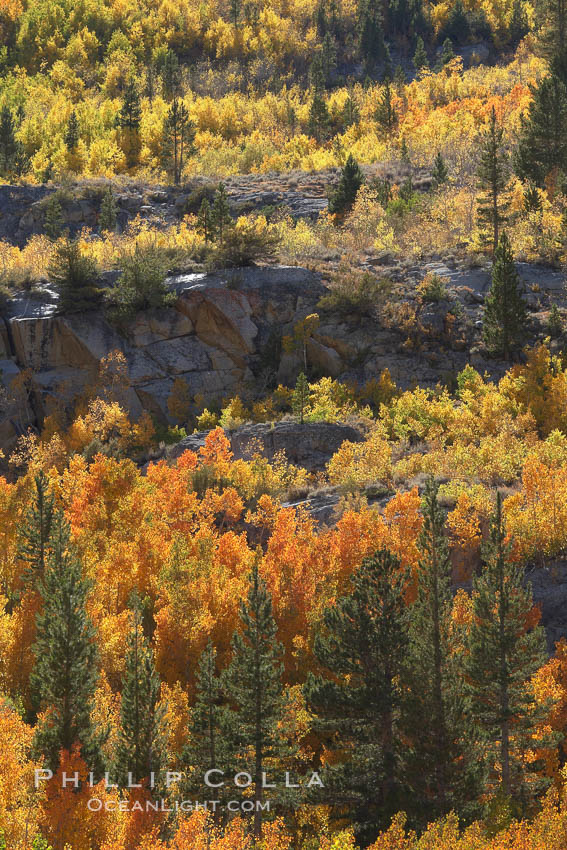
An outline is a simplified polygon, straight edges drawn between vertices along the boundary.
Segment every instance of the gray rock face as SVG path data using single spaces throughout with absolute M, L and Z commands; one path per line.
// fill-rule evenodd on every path
M 489 282 L 489 269 L 466 270 L 433 263 L 424 269 L 411 271 L 399 305 L 415 311 L 414 331 L 421 335 L 416 341 L 400 326 L 382 319 L 379 308 L 370 315 L 328 313 L 318 307 L 319 299 L 328 292 L 316 274 L 299 267 L 269 266 L 220 271 L 210 274 L 186 274 L 170 278 L 167 285 L 178 295 L 174 306 L 139 314 L 119 332 L 100 312 L 57 316 L 57 294 L 47 282 L 35 294 L 23 293 L 9 303 L 4 324 L 0 324 L 0 358 L 13 363 L 16 370 L 29 370 L 33 383 L 30 396 L 33 412 L 22 428 L 43 417 L 49 397 L 57 397 L 70 407 L 73 398 L 97 378 L 101 359 L 116 349 L 126 358 L 131 388 L 128 399 L 129 412 L 135 417 L 147 409 L 163 423 L 169 422 L 168 399 L 176 378 L 185 380 L 190 397 L 202 392 L 207 403 L 237 394 L 263 392 L 266 376 L 291 386 L 303 367 L 303 351 L 282 351 L 281 336 L 291 334 L 296 321 L 315 311 L 320 311 L 320 325 L 306 346 L 308 364 L 314 373 L 360 383 L 377 378 L 386 367 L 399 387 L 430 386 L 457 374 L 468 364 L 499 379 L 509 364 L 484 358 L 475 343 L 480 334 L 484 293 Z M 563 290 L 563 276 L 551 269 L 519 264 L 528 295 L 548 308 L 550 300 L 558 301 Z M 423 304 L 411 289 L 412 272 L 419 281 L 428 269 L 449 278 L 446 298 L 432 304 Z M 308 439 L 308 431 L 303 432 L 302 441 Z
M 229 203 L 234 215 L 244 212 L 260 211 L 267 207 L 284 206 L 294 218 L 315 218 L 327 207 L 326 186 L 330 178 L 327 173 L 316 177 L 306 173 L 291 181 L 287 175 L 264 175 L 266 176 L 247 175 L 231 178 L 225 182 Z M 137 215 L 158 227 L 177 223 L 186 213 L 192 192 L 208 181 L 197 178 L 185 186 L 141 186 L 135 181 L 125 183 L 115 193 L 118 228 L 122 231 Z M 0 186 L 0 239 L 22 246 L 33 235 L 43 232 L 46 200 L 58 190 L 55 186 L 15 186 Z M 95 180 L 90 182 L 83 181 L 75 186 L 65 188 L 58 196 L 65 224 L 73 236 L 83 228 L 97 229 L 102 196 L 108 184 L 104 181 Z
M 302 424 L 282 421 L 271 424 L 260 424 L 248 425 L 226 432 L 230 440 L 232 452 L 237 459 L 248 459 L 258 451 L 269 459 L 273 459 L 276 453 L 283 451 L 290 462 L 311 470 L 321 469 L 338 449 L 344 441 L 359 442 L 364 439 L 359 431 L 349 425 L 320 422 Z M 205 444 L 206 431 L 190 435 L 168 450 L 167 455 L 173 459 L 177 458 L 187 450 L 198 452 L 199 448 Z
M 181 377 L 187 382 L 190 394 L 204 393 L 208 400 L 236 394 L 245 384 L 254 385 L 254 373 L 263 368 L 263 348 L 272 331 L 279 335 L 292 329 L 286 327 L 312 310 L 325 290 L 313 273 L 296 267 L 243 268 L 237 272 L 220 272 L 209 275 L 185 275 L 169 279 L 169 285 L 178 295 L 174 307 L 138 314 L 123 331 L 119 332 L 98 312 L 60 316 L 56 314 L 56 295 L 48 285 L 39 299 L 19 298 L 10 305 L 8 321 L 0 338 L 4 357 L 13 359 L 15 367 L 30 370 L 33 376 L 37 418 L 43 417 L 46 397 L 55 395 L 69 401 L 97 378 L 101 359 L 114 350 L 122 352 L 126 359 L 132 389 L 129 404 L 131 413 L 136 416 L 145 408 L 164 422 L 168 421 L 167 401 L 175 379 Z M 328 375 L 340 371 L 336 353 L 328 352 Z M 325 373 L 323 356 L 320 366 Z
M 567 638 L 567 563 L 561 561 L 552 564 L 548 567 L 528 569 L 526 573 L 526 579 L 532 586 L 534 601 L 541 607 L 541 624 L 545 627 L 548 647 L 551 654 L 554 650 L 556 642 L 563 638 Z

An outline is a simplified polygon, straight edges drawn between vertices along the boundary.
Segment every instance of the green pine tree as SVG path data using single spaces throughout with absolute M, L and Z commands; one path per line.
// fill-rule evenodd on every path
M 567 86 L 567 6 L 563 0 L 544 0 L 538 7 L 539 26 L 537 31 L 539 52 L 547 58 L 554 73 L 558 75 L 562 82 Z
M 384 50 L 384 58 L 382 74 L 381 78 L 383 83 L 391 83 L 393 79 L 393 70 L 391 54 L 390 50 L 388 45 L 386 43 Z
M 122 104 L 119 115 L 118 122 L 119 126 L 124 129 L 139 130 L 142 115 L 139 95 L 134 81 L 131 77 L 128 81 L 124 90 Z
M 331 194 L 329 200 L 329 212 L 334 213 L 343 214 L 351 209 L 354 204 L 358 192 L 364 181 L 364 176 L 357 162 L 354 158 L 352 154 L 349 154 L 340 176 L 339 182 L 336 189 Z
M 419 36 L 416 43 L 416 49 L 413 58 L 413 63 L 417 73 L 424 69 L 429 68 L 429 62 L 426 50 L 425 49 L 423 38 Z
M 327 81 L 324 66 L 322 51 L 317 51 L 314 56 L 309 69 L 309 80 L 310 84 L 316 93 L 322 93 L 327 85 Z
M 414 778 L 413 793 L 419 816 L 425 823 L 453 809 L 462 810 L 465 802 L 472 797 L 463 749 L 463 687 L 451 638 L 452 592 L 449 547 L 445 531 L 445 515 L 438 502 L 438 485 L 431 478 L 426 486 L 422 504 L 423 526 L 419 539 L 420 560 L 417 575 L 417 599 L 411 607 L 409 632 L 410 644 L 408 656 L 409 708 L 409 734 L 412 741 L 411 773 Z
M 37 590 L 44 578 L 48 557 L 51 547 L 51 535 L 54 513 L 54 501 L 48 479 L 42 469 L 34 476 L 34 483 L 35 491 L 18 534 L 18 558 L 27 564 L 23 577 L 25 583 Z
M 224 184 L 220 183 L 215 196 L 212 211 L 212 221 L 215 234 L 220 246 L 224 244 L 226 235 L 233 223 L 229 207 L 228 196 Z
M 402 94 L 407 81 L 406 75 L 404 70 L 401 64 L 397 64 L 394 74 L 393 82 L 397 92 Z
M 526 215 L 536 212 L 540 212 L 542 209 L 542 201 L 539 190 L 533 183 L 529 183 L 524 191 L 523 204 L 523 208 Z
M 451 10 L 443 31 L 447 38 L 458 44 L 465 44 L 469 39 L 471 35 L 471 30 L 468 18 L 464 8 L 462 0 L 457 0 Z
M 166 169 L 171 173 L 175 186 L 180 183 L 185 163 L 186 156 L 193 150 L 193 143 L 196 131 L 193 123 L 190 119 L 188 110 L 183 102 L 175 97 L 164 122 L 163 133 L 163 158 Z
M 439 150 L 435 158 L 432 174 L 432 185 L 434 189 L 438 189 L 448 181 L 449 177 L 448 171 L 443 156 Z
M 525 331 L 527 313 L 525 303 L 520 292 L 519 278 L 514 263 L 512 251 L 507 235 L 503 233 L 495 253 L 492 271 L 492 285 L 485 302 L 483 326 L 483 335 L 484 341 L 490 351 L 495 354 L 501 354 L 505 359 L 509 359 L 511 352 L 520 345 Z
M 386 133 L 391 133 L 397 125 L 398 121 L 398 116 L 392 102 L 392 92 L 389 80 L 386 80 L 380 94 L 380 98 L 374 112 L 374 117 L 376 121 Z
M 315 25 L 316 27 L 318 40 L 322 41 L 328 30 L 328 25 L 326 4 L 325 0 L 318 0 L 318 1 L 315 13 Z
M 416 34 L 427 32 L 428 26 L 424 12 L 422 0 L 389 0 L 388 7 L 388 28 L 390 33 L 402 42 L 407 43 L 414 38 Z
M 327 136 L 330 123 L 330 116 L 327 105 L 324 98 L 320 92 L 315 88 L 309 111 L 308 125 L 308 129 L 311 135 L 318 141 L 322 141 Z
M 178 57 L 174 51 L 169 49 L 164 58 L 161 73 L 164 96 L 168 100 L 177 99 L 181 93 L 181 74 Z
M 358 6 L 357 23 L 358 47 L 360 55 L 364 63 L 366 73 L 371 74 L 377 63 L 383 60 L 385 50 L 383 22 L 380 6 L 375 0 L 359 0 Z
M 30 682 L 45 713 L 35 728 L 34 747 L 54 772 L 58 768 L 61 749 L 69 751 L 78 744 L 82 755 L 88 767 L 99 774 L 103 768 L 102 748 L 108 731 L 94 727 L 92 719 L 93 699 L 98 677 L 98 657 L 95 639 L 95 629 L 87 613 L 87 598 L 92 584 L 82 576 L 81 564 L 70 540 L 70 529 L 60 510 L 53 514 L 51 529 L 51 547 L 44 579 L 40 586 L 44 606 L 37 618 L 37 635 L 33 650 L 36 661 Z
M 81 312 L 94 309 L 100 304 L 101 290 L 96 286 L 97 278 L 97 266 L 93 260 L 81 252 L 79 240 L 67 240 L 57 244 L 50 263 L 48 272 L 50 280 L 55 284 L 59 295 L 58 309 L 60 313 Z
M 209 202 L 207 198 L 203 198 L 197 217 L 197 222 L 196 227 L 198 232 L 204 237 L 205 243 L 213 241 L 215 237 L 214 215 Z
M 438 71 L 442 70 L 445 66 L 455 58 L 455 56 L 452 42 L 450 38 L 446 38 L 443 43 L 441 53 L 438 61 L 436 64 L 436 70 Z
M 508 29 L 508 39 L 511 46 L 516 47 L 520 42 L 529 32 L 529 25 L 522 0 L 514 0 L 512 7 L 512 13 Z
M 493 252 L 495 251 L 499 241 L 500 226 L 506 219 L 505 213 L 507 205 L 502 196 L 506 188 L 509 176 L 508 163 L 508 157 L 503 146 L 503 128 L 498 124 L 494 107 L 491 112 L 490 123 L 481 140 L 480 159 L 477 174 L 480 187 L 483 191 L 478 203 L 478 218 L 481 225 L 489 228 Z
M 66 147 L 69 152 L 73 152 L 77 147 L 80 137 L 79 125 L 75 110 L 73 110 L 70 115 L 67 124 L 64 136 L 64 142 Z
M 258 570 L 258 560 L 256 557 L 252 571 L 247 599 L 240 604 L 241 627 L 234 635 L 232 643 L 233 658 L 223 677 L 223 684 L 235 707 L 235 717 L 241 769 L 247 769 L 253 778 L 254 824 L 253 831 L 256 839 L 261 839 L 263 812 L 260 806 L 266 795 L 266 791 L 263 787 L 262 775 L 266 769 L 266 760 L 275 758 L 281 754 L 282 744 L 278 730 L 278 722 L 283 719 L 284 705 L 282 680 L 283 666 L 281 660 L 284 649 L 277 639 L 277 627 L 273 616 L 271 597 Z
M 119 264 L 122 272 L 112 293 L 113 311 L 118 319 L 129 319 L 138 311 L 166 307 L 175 301 L 176 297 L 169 287 L 167 281 L 167 257 L 154 242 L 146 245 L 136 243 L 133 250 L 123 252 L 119 260 Z
M 304 423 L 305 414 L 308 408 L 310 399 L 310 391 L 308 381 L 304 372 L 301 372 L 298 376 L 292 398 L 292 408 L 301 425 Z
M 229 0 L 230 8 L 230 14 L 232 22 L 235 28 L 237 29 L 241 14 L 241 0 Z
M 112 232 L 116 229 L 117 219 L 117 207 L 115 198 L 111 186 L 109 185 L 102 198 L 99 216 L 99 227 L 101 232 L 103 231 Z
M 233 713 L 227 706 L 220 677 L 217 672 L 216 661 L 216 651 L 210 639 L 199 660 L 196 678 L 196 693 L 190 719 L 188 741 L 182 753 L 182 761 L 187 773 L 183 789 L 185 795 L 195 795 L 193 799 L 207 799 L 204 795 L 211 792 L 204 783 L 205 774 L 212 770 L 222 771 L 225 775 L 229 775 L 235 766 L 235 746 L 236 732 Z M 233 792 L 225 786 L 214 790 L 221 804 L 225 804 Z M 219 779 L 219 774 L 214 774 L 211 779 L 216 783 Z
M 552 338 L 556 338 L 562 336 L 564 324 L 563 318 L 556 304 L 554 303 L 551 308 L 547 323 L 549 333 Z
M 470 714 L 481 756 L 485 764 L 489 782 L 499 782 L 503 796 L 522 802 L 546 782 L 534 775 L 526 782 L 528 773 L 536 774 L 539 764 L 528 764 L 525 755 L 534 726 L 542 719 L 542 711 L 535 706 L 529 680 L 546 659 L 545 635 L 542 626 L 526 628 L 533 606 L 532 589 L 524 584 L 524 566 L 511 561 L 502 514 L 502 500 L 499 492 L 489 540 L 484 552 L 484 566 L 481 574 L 473 579 L 473 615 L 469 631 L 467 651 L 464 657 L 466 682 L 470 695 Z
M 46 234 L 53 241 L 57 239 L 62 233 L 65 222 L 61 205 L 56 192 L 47 199 L 44 210 L 43 226 Z
M 326 86 L 328 87 L 331 81 L 332 76 L 337 64 L 337 54 L 335 40 L 330 32 L 327 32 L 323 39 L 321 52 L 322 68 Z
M 140 128 L 142 113 L 139 94 L 134 80 L 130 78 L 125 87 L 122 105 L 118 117 L 117 122 L 121 132 L 121 142 L 128 168 L 132 168 L 136 165 L 141 147 Z
M 153 101 L 155 94 L 155 65 L 152 53 L 148 46 L 145 51 L 145 93 L 149 101 L 150 107 L 153 105 Z
M 330 32 L 338 39 L 341 35 L 342 29 L 341 12 L 338 0 L 329 0 L 328 5 L 328 27 Z
M 15 131 L 13 115 L 9 107 L 5 104 L 0 111 L 0 175 L 6 175 L 12 171 L 18 147 L 15 136 Z
M 527 118 L 523 119 L 514 163 L 516 172 L 521 179 L 531 180 L 539 187 L 544 187 L 546 177 L 556 169 L 567 172 L 567 86 L 556 73 L 543 78 L 533 93 L 533 99 L 529 107 Z
M 343 107 L 341 117 L 342 124 L 345 129 L 358 123 L 360 119 L 360 112 L 352 94 L 347 97 L 347 98 Z
M 397 559 L 388 550 L 381 550 L 365 560 L 351 578 L 352 590 L 323 612 L 324 629 L 316 636 L 314 648 L 316 659 L 326 672 L 322 675 L 308 674 L 305 691 L 308 706 L 316 715 L 315 729 L 329 748 L 337 750 L 342 762 L 328 769 L 325 776 L 326 802 L 338 802 L 339 807 L 348 806 L 356 826 L 357 838 L 363 847 L 374 841 L 378 829 L 388 826 L 393 814 L 406 806 L 403 775 L 403 745 L 401 737 L 402 675 L 408 644 L 408 609 L 405 599 L 408 577 Z
M 159 774 L 166 761 L 165 705 L 160 702 L 160 679 L 155 669 L 153 652 L 142 630 L 142 616 L 138 599 L 134 597 L 133 604 L 132 627 L 128 642 L 122 686 L 120 722 L 115 758 L 115 774 L 121 788 L 137 783 L 149 783 L 153 772 L 155 783 L 159 788 Z

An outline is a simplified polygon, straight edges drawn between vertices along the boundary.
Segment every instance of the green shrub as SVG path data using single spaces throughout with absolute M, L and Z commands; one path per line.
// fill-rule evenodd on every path
M 98 273 L 96 264 L 94 260 L 82 254 L 77 240 L 66 240 L 56 246 L 48 271 L 49 278 L 55 285 L 59 294 L 59 303 L 58 308 L 60 313 L 82 312 L 94 309 L 101 303 L 102 291 L 96 284 Z
M 392 287 L 392 282 L 386 279 L 378 280 L 368 271 L 362 274 L 348 273 L 339 274 L 335 279 L 331 291 L 320 299 L 318 303 L 318 309 L 330 312 L 337 312 L 346 316 L 351 315 L 370 316 L 382 300 L 390 294 Z
M 123 254 L 120 260 L 120 265 L 122 272 L 117 285 L 111 296 L 112 311 L 117 318 L 126 319 L 130 318 L 140 310 L 160 308 L 175 303 L 176 295 L 167 288 L 165 281 L 167 270 L 167 263 L 165 255 L 155 245 L 141 246 L 137 244 L 133 251 Z
M 218 184 L 208 182 L 199 186 L 192 191 L 188 197 L 184 207 L 185 214 L 198 214 L 202 204 L 203 200 L 207 200 L 211 205 L 213 201 L 218 188 Z
M 429 272 L 417 286 L 417 292 L 423 302 L 428 303 L 434 303 L 448 298 L 448 294 L 446 286 L 447 279 L 440 276 L 435 273 Z
M 277 255 L 280 242 L 280 238 L 275 229 L 267 224 L 263 216 L 256 219 L 241 219 L 233 226 L 226 228 L 222 240 L 217 243 L 212 254 L 211 265 L 217 268 L 242 267 L 250 265 L 255 262 L 268 260 Z

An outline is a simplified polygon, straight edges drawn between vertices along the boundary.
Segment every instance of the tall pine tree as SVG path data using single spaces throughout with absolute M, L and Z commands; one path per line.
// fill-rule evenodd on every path
M 224 184 L 220 183 L 215 196 L 212 211 L 212 222 L 215 235 L 221 247 L 224 243 L 226 234 L 228 230 L 232 225 L 232 219 L 229 206 L 228 197 Z
M 443 157 L 440 151 L 436 155 L 432 172 L 432 185 L 434 189 L 438 189 L 449 180 L 449 176 L 448 171 Z
M 18 146 L 15 136 L 15 131 L 13 115 L 9 107 L 5 104 L 0 111 L 0 174 L 5 175 L 9 173 L 13 168 Z
M 376 65 L 383 60 L 385 51 L 383 22 L 380 4 L 373 0 L 359 0 L 358 8 L 357 29 L 359 53 L 363 61 L 367 73 L 372 73 Z
M 374 113 L 374 118 L 385 133 L 391 133 L 398 123 L 398 117 L 392 101 L 392 92 L 390 82 L 387 78 L 380 94 L 380 98 Z
M 463 801 L 471 797 L 462 742 L 463 687 L 451 641 L 452 596 L 451 587 L 451 567 L 448 542 L 445 533 L 445 515 L 438 502 L 438 486 L 432 479 L 427 483 L 422 504 L 423 526 L 419 539 L 420 560 L 417 575 L 417 598 L 410 610 L 410 646 L 408 656 L 407 681 L 411 684 L 408 701 L 409 736 L 412 741 L 412 775 L 415 803 L 420 817 L 427 821 L 453 809 L 462 810 Z
M 123 100 L 117 122 L 121 130 L 121 146 L 126 158 L 126 164 L 130 168 L 136 165 L 141 147 L 140 132 L 141 114 L 142 116 L 140 100 L 135 81 L 131 78 L 127 83 L 123 96 Z
M 351 153 L 350 153 L 342 170 L 338 185 L 335 191 L 331 193 L 329 200 L 329 212 L 334 213 L 343 214 L 351 209 L 354 204 L 358 192 L 364 181 L 364 176 L 357 162 Z
M 306 411 L 309 405 L 310 395 L 309 384 L 306 376 L 304 372 L 301 372 L 298 376 L 294 390 L 292 400 L 292 408 L 294 413 L 298 419 L 300 424 L 303 424 Z
M 310 134 L 318 141 L 323 140 L 327 135 L 330 122 L 330 116 L 326 102 L 319 89 L 315 87 L 312 100 L 310 106 L 308 120 L 308 129 Z
M 77 147 L 80 136 L 79 124 L 75 110 L 73 110 L 70 115 L 67 124 L 64 136 L 64 142 L 66 147 L 69 152 L 73 152 Z
M 37 589 L 44 578 L 50 546 L 54 511 L 54 502 L 47 477 L 42 469 L 34 476 L 34 483 L 35 491 L 23 522 L 19 529 L 18 550 L 18 557 L 27 564 L 23 576 L 25 583 Z
M 533 792 L 541 789 L 541 781 L 527 775 L 537 773 L 539 765 L 526 758 L 530 737 L 545 712 L 536 707 L 530 684 L 530 679 L 546 658 L 545 634 L 541 626 L 529 626 L 533 603 L 531 588 L 524 585 L 524 567 L 511 560 L 502 514 L 502 500 L 498 492 L 495 513 L 492 520 L 489 543 L 485 546 L 483 571 L 473 581 L 473 614 L 465 657 L 465 673 L 470 696 L 471 720 L 486 768 L 488 787 L 494 790 L 498 785 L 503 796 L 522 802 Z
M 420 71 L 429 67 L 429 62 L 423 39 L 420 35 L 416 43 L 416 49 L 413 58 L 413 62 L 416 72 L 419 73 Z
M 215 228 L 213 218 L 213 212 L 207 198 L 203 198 L 197 217 L 196 228 L 203 236 L 206 244 L 214 239 L 215 233 Z
M 43 755 L 48 765 L 54 771 L 58 768 L 61 750 L 71 751 L 75 745 L 79 745 L 82 756 L 88 767 L 100 773 L 103 769 L 102 748 L 107 732 L 94 726 L 92 718 L 93 700 L 98 677 L 98 656 L 95 640 L 95 630 L 87 612 L 87 600 L 91 584 L 82 575 L 81 563 L 70 541 L 70 529 L 61 511 L 55 511 L 51 525 L 51 550 L 48 554 L 46 574 L 40 588 L 43 599 L 43 608 L 37 619 L 37 635 L 33 650 L 36 661 L 31 680 L 32 688 L 36 693 L 45 712 L 36 727 L 34 742 L 36 752 Z
M 164 97 L 168 100 L 177 99 L 181 92 L 181 74 L 178 57 L 173 50 L 168 50 L 164 58 L 161 73 Z
M 121 700 L 120 724 L 116 754 L 115 774 L 121 787 L 138 783 L 149 782 L 151 775 L 155 773 L 156 783 L 159 786 L 159 773 L 166 761 L 166 735 L 164 721 L 166 707 L 160 703 L 160 679 L 155 669 L 153 652 L 143 632 L 139 598 L 134 597 L 133 604 L 132 627 L 128 642 Z
M 495 253 L 492 271 L 492 283 L 490 291 L 485 301 L 483 324 L 483 339 L 491 353 L 502 355 L 505 359 L 509 359 L 512 351 L 520 345 L 525 332 L 527 313 L 526 306 L 520 291 L 520 284 L 509 240 L 505 232 L 501 238 Z
M 117 219 L 117 206 L 111 185 L 109 185 L 102 198 L 98 222 L 100 230 L 112 232 L 116 229 Z
M 478 174 L 479 185 L 483 192 L 478 204 L 478 218 L 481 225 L 489 229 L 492 251 L 495 251 L 499 240 L 500 226 L 505 220 L 505 204 L 502 197 L 508 182 L 508 158 L 503 146 L 503 130 L 497 121 L 495 107 L 492 108 L 489 126 L 482 138 Z
M 188 742 L 183 751 L 182 760 L 187 773 L 183 793 L 196 795 L 194 799 L 205 799 L 205 794 L 210 792 L 205 782 L 205 776 L 208 771 L 221 771 L 225 776 L 229 776 L 235 766 L 235 746 L 236 732 L 233 714 L 227 707 L 221 680 L 216 668 L 216 651 L 210 639 L 199 660 L 196 678 L 196 696 L 191 712 L 189 728 Z M 233 793 L 227 785 L 215 789 L 215 793 L 222 804 L 230 798 L 226 796 Z M 210 781 L 216 784 L 221 782 L 221 774 L 211 774 Z
M 567 172 L 567 84 L 555 72 L 543 78 L 533 93 L 533 99 L 530 105 L 527 118 L 523 119 L 514 163 L 516 172 L 520 178 L 533 181 L 540 187 L 544 187 L 546 178 L 555 171 Z
M 189 113 L 183 101 L 175 98 L 171 105 L 163 125 L 163 158 L 165 167 L 171 173 L 175 186 L 180 183 L 185 163 L 186 156 L 192 151 L 195 134 L 195 128 L 189 117 Z
M 366 846 L 374 840 L 379 829 L 389 824 L 392 815 L 405 805 L 402 760 L 403 747 L 400 735 L 400 712 L 402 700 L 400 681 L 408 646 L 408 624 L 405 594 L 408 578 L 397 559 L 388 550 L 380 550 L 372 557 L 366 558 L 352 577 L 352 590 L 323 612 L 324 628 L 315 639 L 315 656 L 325 672 L 320 675 L 308 674 L 305 691 L 308 706 L 317 715 L 316 728 L 328 748 L 337 750 L 342 762 L 328 770 L 325 782 L 329 803 L 338 801 L 351 809 L 358 839 Z
M 266 769 L 266 760 L 277 757 L 281 752 L 282 742 L 278 733 L 278 722 L 282 719 L 284 708 L 282 679 L 283 667 L 282 662 L 283 648 L 277 639 L 277 627 L 273 616 L 271 598 L 266 586 L 258 571 L 258 557 L 253 566 L 247 599 L 241 602 L 240 609 L 241 628 L 234 635 L 232 643 L 233 658 L 224 675 L 223 682 L 235 708 L 239 759 L 243 769 L 248 769 L 253 778 L 254 824 L 254 835 L 256 839 L 261 838 L 263 813 L 261 807 L 265 794 L 263 775 Z

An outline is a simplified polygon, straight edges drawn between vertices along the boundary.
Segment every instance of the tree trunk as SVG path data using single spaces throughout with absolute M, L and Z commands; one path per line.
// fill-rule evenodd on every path
M 437 736 L 437 762 L 436 769 L 439 801 L 443 811 L 445 810 L 446 792 L 445 761 L 446 753 L 446 740 L 445 717 L 442 689 L 442 664 L 441 641 L 441 629 L 439 603 L 439 588 L 437 554 L 434 543 L 432 549 L 432 558 L 434 570 L 433 604 L 434 650 L 434 708 L 436 716 Z

